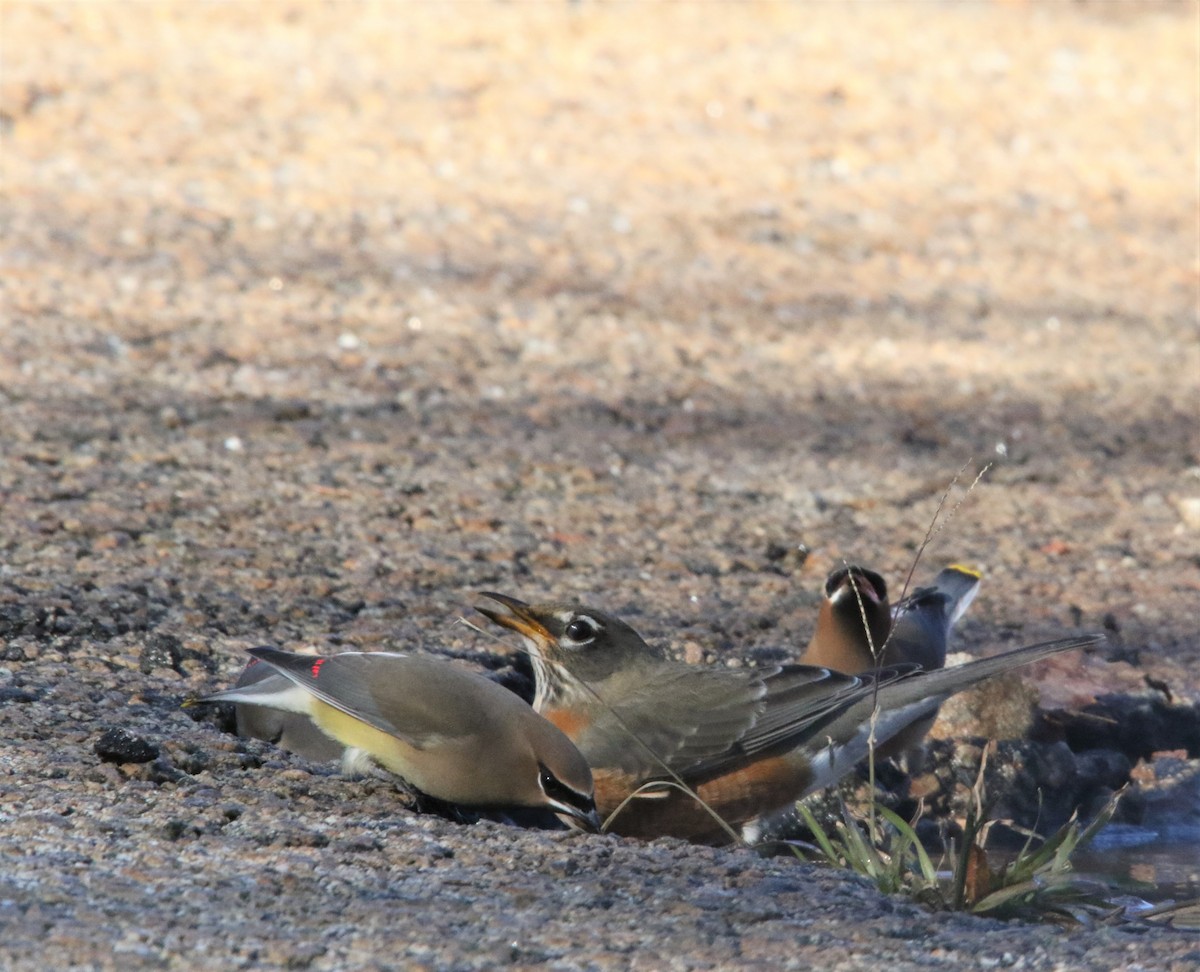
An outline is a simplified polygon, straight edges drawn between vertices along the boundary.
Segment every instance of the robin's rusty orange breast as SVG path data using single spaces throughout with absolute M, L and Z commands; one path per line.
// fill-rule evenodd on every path
M 760 814 L 783 807 L 803 793 L 812 776 L 808 761 L 794 753 L 759 760 L 696 786 L 691 780 L 698 798 L 671 787 L 659 795 L 634 797 L 612 820 L 608 827 L 611 832 L 646 839 L 669 836 L 702 843 L 723 844 L 733 839 L 709 811 L 710 809 L 736 833 L 747 822 Z M 626 773 L 594 769 L 597 808 L 606 820 L 643 780 Z
M 539 713 L 553 724 L 573 741 L 577 741 L 581 733 L 586 729 L 590 722 L 587 716 L 579 710 L 563 709 L 550 709 Z

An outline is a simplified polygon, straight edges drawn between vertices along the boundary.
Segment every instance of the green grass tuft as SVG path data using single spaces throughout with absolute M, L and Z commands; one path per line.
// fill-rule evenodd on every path
M 972 807 L 966 817 L 962 837 L 947 848 L 936 867 L 911 824 L 886 807 L 873 805 L 865 820 L 856 820 L 843 803 L 841 820 L 836 822 L 832 833 L 826 833 L 808 806 L 798 805 L 798 814 L 813 835 L 813 844 L 789 843 L 797 855 L 852 870 L 870 879 L 883 893 L 906 895 L 936 910 L 961 911 L 1002 919 L 1018 919 L 1077 924 L 1108 920 L 1122 913 L 1110 886 L 1076 875 L 1071 864 L 1072 855 L 1110 821 L 1124 792 L 1115 793 L 1096 817 L 1084 827 L 1075 816 L 1047 839 L 1031 833 L 1021 851 L 1010 861 L 995 867 L 986 845 L 991 823 L 982 811 L 982 766 Z

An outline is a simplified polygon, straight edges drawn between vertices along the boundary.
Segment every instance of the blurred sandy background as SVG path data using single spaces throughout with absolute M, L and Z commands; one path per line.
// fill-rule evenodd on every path
M 763 583 L 756 570 L 769 543 L 809 545 L 808 587 L 842 557 L 868 561 L 898 579 L 952 475 L 997 464 L 929 554 L 981 565 L 989 576 L 975 617 L 992 625 L 1061 624 L 1074 604 L 1091 624 L 1108 612 L 1143 638 L 1183 647 L 1200 581 L 1200 342 L 1197 319 L 1197 53 L 1195 4 L 895 4 L 651 5 L 7 3 L 4 8 L 4 345 L 0 363 L 10 503 L 34 503 L 49 451 L 61 477 L 91 484 L 48 509 L 83 522 L 91 499 L 116 530 L 211 473 L 225 529 L 239 529 L 237 488 L 252 490 L 258 523 L 314 503 L 339 522 L 309 540 L 349 588 L 384 570 L 389 587 L 412 588 L 411 558 L 429 554 L 435 599 L 454 606 L 477 580 L 456 561 L 482 555 L 501 579 L 522 550 L 535 574 L 517 581 L 528 594 L 585 592 L 660 618 L 692 617 L 691 594 L 729 614 L 779 612 L 793 585 Z M 141 522 L 131 554 L 186 573 L 156 522 Z M 426 489 L 376 539 L 347 535 L 383 513 L 406 484 Z M 331 499 L 316 492 L 323 464 L 386 465 L 378 478 L 346 473 Z M 53 556 L 28 550 L 12 515 L 10 569 L 52 571 Z M 72 570 L 88 573 L 98 535 L 71 549 Z M 273 562 L 276 552 L 248 541 L 242 557 Z M 305 421 L 331 427 L 314 454 Z M 186 508 L 161 523 L 167 533 L 192 518 Z
M 251 643 L 432 647 L 466 656 L 497 647 L 451 622 L 481 587 L 531 598 L 580 595 L 617 611 L 690 658 L 786 658 L 807 639 L 823 575 L 845 557 L 879 568 L 899 588 L 945 487 L 965 467 L 952 507 L 985 462 L 994 467 L 932 544 L 915 580 L 954 560 L 983 568 L 986 582 L 959 641 L 971 651 L 1104 626 L 1184 699 L 1197 697 L 1200 518 L 1200 336 L 1197 232 L 1197 3 L 360 4 L 4 3 L 0 8 L 0 430 L 0 624 L 10 678 L 62 678 L 38 724 L 32 702 L 10 726 L 29 774 L 60 763 L 68 781 L 90 763 L 97 728 L 128 718 L 170 751 L 205 730 L 171 708 L 180 695 L 227 679 Z M 1140 681 L 1140 670 L 1114 664 L 1077 673 L 1066 699 Z M 116 813 L 102 779 L 91 816 Z M 326 813 L 345 792 L 329 781 Z M 66 719 L 79 729 L 48 742 Z

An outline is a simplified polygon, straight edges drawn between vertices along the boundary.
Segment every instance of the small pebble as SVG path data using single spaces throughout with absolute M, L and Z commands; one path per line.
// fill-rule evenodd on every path
M 94 751 L 103 761 L 115 763 L 147 763 L 157 758 L 159 751 L 158 747 L 122 728 L 113 728 L 104 732 L 94 745 Z

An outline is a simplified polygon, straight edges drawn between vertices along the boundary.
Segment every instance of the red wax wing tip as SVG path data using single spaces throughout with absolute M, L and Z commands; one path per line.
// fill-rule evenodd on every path
M 322 658 L 315 661 L 311 669 L 311 674 L 314 679 L 318 678 L 320 667 L 329 659 Z

